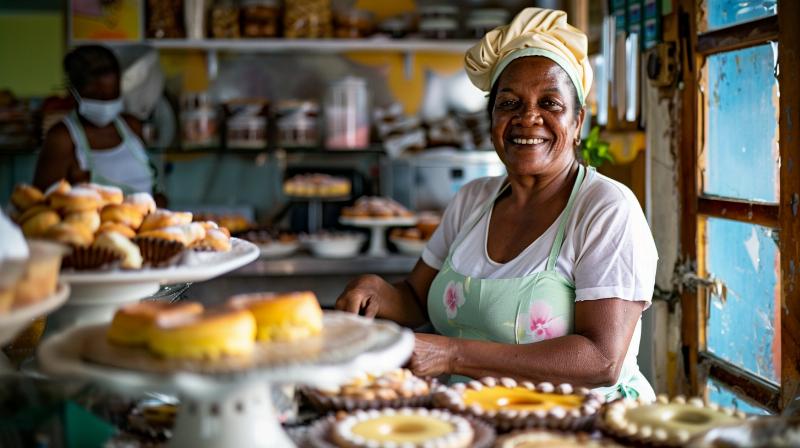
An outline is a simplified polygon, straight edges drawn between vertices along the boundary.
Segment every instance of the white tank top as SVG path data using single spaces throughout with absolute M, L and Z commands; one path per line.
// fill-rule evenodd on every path
M 114 124 L 122 140 L 120 144 L 113 148 L 102 150 L 91 150 L 83 128 L 75 111 L 65 117 L 63 121 L 67 128 L 74 144 L 76 158 L 81 169 L 90 171 L 91 182 L 116 186 L 120 188 L 127 194 L 135 192 L 145 192 L 152 193 L 153 175 L 144 147 L 140 139 L 130 130 L 125 122 L 119 117 L 114 120 Z

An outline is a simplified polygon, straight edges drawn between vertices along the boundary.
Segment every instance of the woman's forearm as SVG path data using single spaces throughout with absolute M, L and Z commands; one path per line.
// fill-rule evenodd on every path
M 577 386 L 592 387 L 608 386 L 616 383 L 621 367 L 621 363 L 609 358 L 589 339 L 581 335 L 574 334 L 529 344 L 510 344 L 450 338 L 450 373 L 476 378 L 488 376 L 499 377 L 508 377 L 535 382 L 569 383 Z

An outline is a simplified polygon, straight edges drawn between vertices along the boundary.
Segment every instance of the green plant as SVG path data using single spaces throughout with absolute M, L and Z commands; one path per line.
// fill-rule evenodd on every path
M 596 126 L 591 129 L 589 135 L 583 143 L 580 149 L 581 156 L 585 162 L 592 166 L 598 167 L 607 162 L 614 163 L 614 159 L 609 150 L 610 144 L 607 142 L 600 139 L 600 130 L 598 126 Z

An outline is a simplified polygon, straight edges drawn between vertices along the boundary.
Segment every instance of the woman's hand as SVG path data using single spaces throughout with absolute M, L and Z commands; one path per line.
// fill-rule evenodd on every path
M 407 366 L 414 374 L 420 377 L 434 377 L 452 372 L 452 367 L 454 347 L 454 343 L 453 339 L 446 337 L 437 335 L 421 333 L 415 333 L 415 344 L 413 352 Z
M 357 314 L 362 314 L 367 317 L 374 317 L 378 314 L 381 294 L 381 292 L 393 287 L 377 275 L 363 275 L 358 277 L 349 283 L 342 294 L 338 298 L 335 305 L 335 309 Z

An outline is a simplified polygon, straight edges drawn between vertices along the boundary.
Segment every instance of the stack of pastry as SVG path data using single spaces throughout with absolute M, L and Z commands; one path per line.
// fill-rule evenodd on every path
M 212 222 L 192 224 L 192 213 L 157 210 L 155 202 L 149 193 L 135 193 L 125 197 L 119 188 L 91 183 L 72 185 L 62 179 L 43 192 L 29 185 L 18 185 L 14 191 L 11 200 L 17 212 L 16 220 L 21 226 L 26 237 L 55 241 L 67 245 L 73 250 L 65 260 L 65 265 L 78 269 L 90 269 L 118 265 L 124 269 L 138 269 L 146 265 L 158 265 L 174 258 L 176 254 L 187 248 L 198 248 L 207 250 L 226 251 L 230 249 L 229 233 Z
M 304 174 L 294 176 L 284 182 L 284 193 L 289 196 L 302 197 L 336 197 L 349 196 L 351 192 L 351 183 L 347 178 L 336 177 L 324 174 Z
M 339 387 L 328 389 L 309 388 L 304 391 L 313 405 L 320 410 L 342 410 L 410 407 L 427 406 L 430 402 L 430 393 L 431 387 L 427 381 L 415 376 L 409 369 L 394 369 L 379 375 L 361 373 L 347 383 Z
M 317 335 L 322 331 L 322 312 L 315 295 L 311 291 L 279 294 L 263 293 L 234 296 L 224 305 L 218 308 L 206 309 L 200 303 L 182 302 L 173 305 L 154 302 L 141 302 L 124 307 L 117 311 L 107 331 L 107 339 L 113 345 L 129 347 L 144 347 L 153 355 L 168 359 L 215 360 L 228 356 L 248 356 L 253 352 L 256 343 L 265 343 L 275 341 L 293 341 Z
M 341 216 L 351 218 L 381 218 L 385 219 L 414 217 L 413 213 L 392 199 L 383 197 L 373 197 L 365 196 L 360 198 L 350 207 L 343 207 Z

